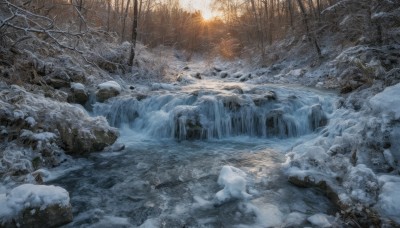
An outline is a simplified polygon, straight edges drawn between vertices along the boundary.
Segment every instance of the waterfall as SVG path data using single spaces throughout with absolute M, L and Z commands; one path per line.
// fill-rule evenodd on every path
M 137 99 L 133 96 L 125 96 L 116 98 L 105 103 L 96 103 L 93 108 L 93 114 L 105 116 L 111 125 L 117 127 L 126 126 L 135 131 L 157 138 L 174 138 L 178 140 L 215 139 L 244 135 L 257 137 L 280 138 L 296 137 L 302 135 L 311 133 L 327 124 L 329 107 L 330 103 L 314 93 L 298 92 L 293 89 L 284 89 L 276 87 L 274 91 L 257 88 L 257 90 L 250 90 L 243 94 L 230 91 L 215 89 L 211 91 L 201 90 L 194 92 L 169 92 L 154 94 L 144 99 Z

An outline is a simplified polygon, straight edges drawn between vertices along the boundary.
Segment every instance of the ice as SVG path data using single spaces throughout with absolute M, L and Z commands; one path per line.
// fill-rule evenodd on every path
M 143 224 L 138 227 L 140 228 L 156 228 L 160 227 L 159 220 L 154 218 L 150 218 L 152 219 L 147 219 Z
M 244 225 L 242 225 L 236 226 L 241 228 L 260 227 L 280 227 L 282 224 L 284 219 L 284 215 L 283 214 L 278 207 L 272 204 L 266 203 L 261 203 L 257 200 L 253 203 L 247 203 L 244 205 L 245 209 L 244 213 L 250 214 L 254 214 L 256 217 L 255 223 L 250 226 Z
M 395 117 L 395 119 L 399 119 L 400 117 L 400 83 L 396 84 L 396 85 L 388 87 L 382 92 L 377 94 L 369 100 L 372 107 L 376 112 L 393 113 Z
M 194 196 L 195 203 L 194 203 L 193 207 L 196 208 L 209 208 L 213 206 L 213 203 L 212 202 L 202 198 L 203 197 L 198 196 Z
M 42 141 L 49 141 L 55 139 L 57 137 L 54 133 L 50 132 L 45 132 L 41 133 L 33 134 L 33 139 Z
M 383 154 L 386 161 L 390 166 L 394 168 L 395 167 L 396 167 L 395 159 L 394 158 L 390 150 L 386 149 L 387 150 L 384 150 Z
M 100 89 L 109 90 L 115 90 L 119 92 L 123 91 L 122 90 L 121 86 L 116 82 L 114 81 L 108 81 L 103 83 L 102 83 L 98 85 L 99 90 Z
M 67 191 L 63 188 L 51 185 L 50 186 L 40 185 L 27 184 L 23 184 L 13 189 L 7 194 L 0 194 L 0 221 L 4 222 L 12 218 L 20 213 L 27 208 L 39 208 L 42 210 L 51 205 L 58 205 L 66 207 L 69 206 L 70 199 Z
M 28 117 L 24 120 L 29 124 L 30 127 L 34 127 L 36 124 L 36 122 L 34 118 L 32 117 Z
M 14 118 L 17 119 L 23 119 L 25 116 L 24 112 L 20 110 L 15 110 L 13 113 Z
M 384 185 L 381 187 L 381 191 L 378 198 L 378 202 L 376 206 L 375 206 L 380 213 L 394 220 L 395 222 L 400 223 L 400 177 L 396 176 L 383 175 L 378 179 Z
M 284 216 L 277 206 L 270 204 L 266 204 L 261 206 L 257 209 L 255 211 L 256 217 L 257 215 L 257 220 L 258 224 L 262 227 L 278 227 L 282 224 Z
M 85 90 L 85 86 L 83 84 L 79 83 L 71 83 L 71 89 L 76 90 Z
M 352 168 L 344 183 L 343 182 L 344 187 L 348 190 L 350 195 L 352 199 L 366 205 L 369 205 L 375 203 L 375 200 L 379 186 L 377 178 L 373 171 L 364 165 L 360 164 Z
M 332 224 L 329 222 L 328 217 L 327 215 L 323 214 L 317 214 L 310 216 L 307 220 L 312 224 L 318 227 L 324 227 L 322 228 L 328 227 L 332 227 Z
M 87 227 L 92 228 L 98 228 L 117 227 L 126 227 L 124 228 L 132 227 L 132 228 L 136 226 L 134 226 L 130 224 L 128 218 L 125 218 L 113 216 L 104 216 L 100 221 L 96 223 L 89 226 Z
M 297 227 L 304 223 L 304 222 L 306 219 L 306 215 L 302 213 L 297 212 L 293 212 L 288 215 L 287 216 L 284 222 L 284 227 Z
M 231 199 L 244 199 L 244 200 L 248 199 L 252 196 L 246 192 L 246 173 L 240 169 L 230 166 L 226 165 L 221 169 L 220 174 L 218 179 L 218 183 L 225 188 L 215 194 L 216 198 L 219 202 L 225 202 Z

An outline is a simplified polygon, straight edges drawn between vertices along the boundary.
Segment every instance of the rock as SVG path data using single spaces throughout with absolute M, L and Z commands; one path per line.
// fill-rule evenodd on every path
M 328 122 L 328 119 L 325 114 L 321 106 L 321 105 L 318 104 L 313 106 L 312 105 L 311 110 L 308 119 L 309 119 L 309 123 L 312 130 L 315 130 L 319 128 L 320 127 L 326 126 Z
M 181 140 L 194 140 L 203 139 L 207 137 L 206 132 L 203 127 L 200 121 L 200 116 L 199 112 L 197 108 L 192 106 L 182 106 L 174 109 L 174 123 L 175 121 L 174 130 L 174 135 L 176 139 Z
M 275 92 L 271 91 L 270 91 L 265 94 L 266 95 L 254 97 L 253 100 L 254 104 L 257 106 L 262 106 L 276 100 L 277 99 L 276 94 Z
M 89 129 L 89 133 L 87 130 L 79 128 L 79 126 L 72 126 L 67 124 L 61 123 L 57 123 L 57 128 L 60 134 L 61 139 L 63 143 L 63 149 L 68 153 L 77 154 L 81 154 L 103 150 L 107 146 L 112 145 L 116 140 L 118 136 L 118 133 L 116 129 L 108 128 L 101 127 L 96 125 L 96 120 L 92 122 L 93 126 Z M 102 121 L 106 121 L 105 119 Z
M 238 85 L 232 85 L 230 86 L 226 86 L 222 88 L 225 90 L 227 90 L 237 94 L 243 94 L 243 89 Z
M 232 76 L 235 78 L 241 78 L 242 76 L 242 74 L 241 73 L 237 73 Z
M 240 80 L 242 82 L 246 81 L 250 79 L 252 79 L 252 75 L 250 74 L 240 77 L 239 81 Z
M 121 93 L 122 90 L 120 85 L 117 82 L 113 81 L 109 81 L 98 85 L 98 89 L 96 92 L 96 97 L 97 101 L 102 102 L 103 102 L 110 98 L 117 96 Z
M 221 78 L 227 78 L 228 77 L 228 73 L 224 72 L 221 72 L 220 75 Z
M 136 94 L 135 95 L 136 99 L 139 101 L 140 101 L 147 98 L 148 96 L 148 95 L 140 93 Z
M 351 67 L 341 72 L 343 73 L 339 76 L 340 80 L 340 84 L 341 90 L 339 91 L 343 94 L 345 94 L 353 91 L 365 84 L 369 82 L 368 80 L 370 80 L 368 78 L 362 70 L 357 67 Z
M 225 108 L 226 108 L 230 111 L 236 111 L 240 109 L 244 104 L 244 102 L 239 96 L 235 95 L 230 95 L 232 96 L 224 96 L 222 101 Z
M 292 137 L 297 135 L 297 128 L 295 123 L 292 119 L 285 118 L 283 110 L 282 110 L 277 109 L 273 110 L 269 113 L 268 114 L 266 118 L 266 124 L 267 134 L 271 136 L 286 137 Z
M 28 208 L 23 211 L 21 217 L 15 221 L 20 225 L 17 227 L 30 227 L 35 228 L 35 227 L 39 228 L 44 227 L 58 227 L 70 223 L 73 219 L 72 210 L 72 206 L 70 205 L 67 207 L 62 207 L 58 205 L 52 205 L 42 210 L 41 208 Z
M 29 184 L 23 184 L 13 189 L 7 194 L 0 194 L 0 200 L 2 208 L 0 212 L 0 221 L 1 227 L 57 227 L 68 223 L 73 220 L 72 209 L 70 202 L 69 195 L 67 191 L 61 187 Z
M 46 83 L 56 89 L 65 88 L 71 87 L 70 86 L 71 79 L 65 71 L 59 70 L 54 72 L 53 72 L 48 75 L 44 78 Z
M 119 152 L 125 149 L 125 145 L 122 143 L 114 143 L 114 144 L 103 149 L 106 151 L 113 152 Z
M 178 82 L 187 83 L 193 83 L 195 80 L 192 76 L 184 74 L 179 74 L 181 75 L 178 75 L 176 79 Z
M 330 200 L 342 209 L 347 209 L 347 205 L 343 204 L 344 203 L 340 200 L 339 193 L 338 189 L 336 189 L 334 184 L 332 184 L 330 180 L 329 180 L 323 176 L 313 176 L 313 174 L 305 174 L 304 176 L 290 175 L 288 179 L 289 182 L 299 187 L 308 188 L 317 188 L 321 190 Z
M 220 72 L 223 70 L 217 67 L 212 68 L 215 70 L 213 71 Z
M 329 215 L 318 213 L 320 214 L 316 214 L 307 218 L 308 221 L 315 226 L 323 228 L 332 227 L 330 220 L 333 220 L 333 222 L 335 218 L 331 216 L 327 216 Z
M 384 82 L 385 86 L 391 86 L 396 84 L 400 82 L 400 68 L 394 68 L 387 73 L 384 78 Z
M 196 73 L 192 76 L 197 79 L 202 79 L 201 75 L 199 74 L 201 73 Z
M 88 101 L 89 97 L 84 85 L 80 83 L 72 83 L 71 86 L 71 90 L 72 94 L 69 95 L 67 100 L 71 103 L 78 103 L 83 105 L 84 104 Z

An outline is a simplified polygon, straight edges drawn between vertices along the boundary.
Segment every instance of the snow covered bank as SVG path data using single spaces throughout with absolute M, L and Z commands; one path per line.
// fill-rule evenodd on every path
M 399 157 L 397 151 L 399 145 L 397 136 L 400 126 L 398 122 L 398 111 L 399 84 L 383 89 L 380 83 L 377 83 L 370 88 L 357 91 L 348 96 L 332 115 L 329 123 L 322 131 L 319 137 L 294 147 L 288 155 L 288 161 L 284 168 L 291 183 L 303 187 L 311 187 L 320 189 L 341 209 L 344 217 L 350 214 L 356 217 L 359 224 L 367 226 L 372 224 L 382 226 L 392 224 L 399 224 L 400 210 L 393 202 L 397 202 L 398 184 Z M 351 225 L 351 221 L 346 221 Z M 385 178 L 380 177 L 383 174 Z

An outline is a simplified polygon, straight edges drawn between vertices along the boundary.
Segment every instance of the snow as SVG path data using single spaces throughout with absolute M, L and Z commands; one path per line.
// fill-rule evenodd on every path
M 143 224 L 138 227 L 140 228 L 156 228 L 160 227 L 160 223 L 158 219 L 154 218 L 150 218 L 152 219 L 147 219 Z
M 70 205 L 69 200 L 70 202 L 69 193 L 64 189 L 53 185 L 47 186 L 43 185 L 23 184 L 13 189 L 7 194 L 0 194 L 0 221 L 4 222 L 16 216 L 20 213 L 27 208 L 39 208 L 42 210 L 51 205 L 59 205 L 65 207 Z
M 216 193 L 216 199 L 220 202 L 225 202 L 231 199 L 248 199 L 252 196 L 246 192 L 246 173 L 240 169 L 227 165 L 222 167 L 218 180 L 218 184 L 219 184 L 225 188 Z
M 390 150 L 386 149 L 387 150 L 384 150 L 383 154 L 386 161 L 390 166 L 394 168 L 395 167 L 396 167 L 395 159 L 394 158 Z
M 258 209 L 254 210 L 257 217 L 257 223 L 262 227 L 278 227 L 282 224 L 284 216 L 277 206 L 270 204 L 264 204 L 266 205 L 261 205 Z
M 379 186 L 377 178 L 373 171 L 367 167 L 363 164 L 360 164 L 355 167 L 352 167 L 350 172 L 343 185 L 349 190 L 350 196 L 353 200 L 357 201 L 366 205 L 370 205 L 376 202 L 375 200 Z
M 21 133 L 20 137 L 23 137 L 28 138 L 35 141 L 43 141 L 47 142 L 57 138 L 57 135 L 51 132 L 49 132 L 33 133 L 32 131 L 26 130 L 22 130 Z
M 123 91 L 122 90 L 121 86 L 116 82 L 114 81 L 109 81 L 102 83 L 98 85 L 98 88 L 102 90 L 104 89 L 105 90 L 115 90 L 119 92 Z
M 329 222 L 328 217 L 327 215 L 323 214 L 316 214 L 312 216 L 311 216 L 307 219 L 310 223 L 318 227 L 332 227 L 332 224 Z
M 25 116 L 24 112 L 20 110 L 15 110 L 13 113 L 14 118 L 17 119 L 23 119 Z
M 375 206 L 381 214 L 386 216 L 394 220 L 395 222 L 400 223 L 400 177 L 396 176 L 383 175 L 378 179 L 384 185 L 381 187 L 381 191 L 378 198 L 378 202 L 376 206 Z
M 306 215 L 302 213 L 297 212 L 293 212 L 288 215 L 287 216 L 284 223 L 284 227 L 299 227 L 306 219 Z
M 392 113 L 394 114 L 395 119 L 400 119 L 400 83 L 397 84 L 389 87 L 388 87 L 382 92 L 377 94 L 369 100 L 373 110 L 377 112 Z
M 56 138 L 57 137 L 54 133 L 48 132 L 41 132 L 43 133 L 38 133 L 33 135 L 33 139 L 42 141 L 49 141 Z
M 258 199 L 255 199 L 254 204 L 252 203 L 246 203 L 242 206 L 244 206 L 244 212 L 247 214 L 254 214 L 256 217 L 255 222 L 256 223 L 249 226 L 247 225 L 241 225 L 235 227 L 238 227 L 242 228 L 259 227 L 281 227 L 282 224 L 284 219 L 284 215 L 283 214 L 276 205 L 271 204 L 262 202 Z
M 71 89 L 76 90 L 85 90 L 85 86 L 83 84 L 79 83 L 71 83 Z
M 32 117 L 28 117 L 24 119 L 26 120 L 25 121 L 29 124 L 30 127 L 34 127 L 36 124 L 36 122 L 34 118 Z

